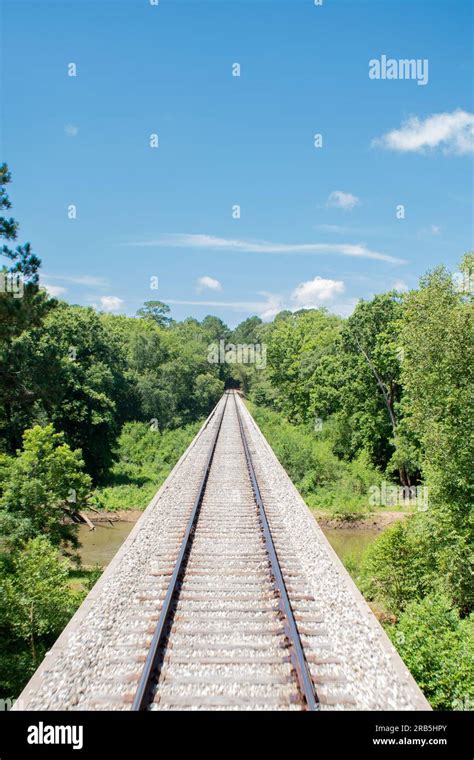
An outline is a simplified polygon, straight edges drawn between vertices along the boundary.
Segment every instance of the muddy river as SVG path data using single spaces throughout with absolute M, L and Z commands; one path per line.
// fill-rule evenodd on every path
M 105 522 L 97 523 L 95 530 L 91 531 L 87 525 L 80 525 L 78 533 L 79 539 L 82 545 L 80 552 L 82 563 L 87 567 L 98 565 L 105 567 L 113 557 L 133 527 L 134 522 L 118 521 L 112 524 Z M 349 555 L 356 560 L 360 558 L 371 542 L 379 535 L 379 531 L 369 528 L 323 528 L 325 534 L 337 554 L 344 561 Z

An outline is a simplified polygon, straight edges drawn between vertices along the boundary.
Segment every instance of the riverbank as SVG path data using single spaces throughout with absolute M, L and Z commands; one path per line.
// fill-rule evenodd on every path
M 384 511 L 374 512 L 356 519 L 351 519 L 335 516 L 329 512 L 317 510 L 312 510 L 315 518 L 322 529 L 328 528 L 334 530 L 340 529 L 361 530 L 374 530 L 381 531 L 388 527 L 396 521 L 406 519 L 411 513 L 408 511 Z M 108 511 L 84 511 L 83 514 L 94 524 L 125 522 L 135 523 L 143 513 L 143 510 L 136 509 L 128 510 L 123 509 L 112 512 Z
M 119 510 L 113 513 L 106 511 L 84 513 L 95 526 L 95 530 L 91 530 L 87 524 L 80 524 L 78 531 L 78 536 L 81 546 L 79 553 L 84 568 L 106 567 L 144 511 L 138 510 Z M 392 511 L 393 512 L 375 512 L 355 520 L 342 519 L 326 512 L 313 512 L 315 518 L 341 560 L 345 562 L 348 557 L 360 559 L 367 548 L 378 535 L 395 522 L 405 519 L 409 513 Z
M 351 519 L 335 516 L 331 513 L 327 512 L 314 510 L 313 514 L 320 527 L 325 531 L 326 529 L 333 530 L 367 531 L 368 530 L 379 532 L 383 531 L 395 522 L 406 519 L 411 513 L 408 511 L 386 511 L 374 512 L 356 519 Z

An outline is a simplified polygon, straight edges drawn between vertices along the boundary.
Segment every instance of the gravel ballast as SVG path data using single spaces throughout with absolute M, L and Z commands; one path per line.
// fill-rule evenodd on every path
M 280 662 L 282 648 L 273 609 L 261 539 L 248 504 L 252 497 L 237 441 L 234 403 L 226 412 L 218 446 L 190 556 L 189 569 L 178 601 L 171 656 L 163 661 L 154 709 L 295 709 L 295 703 L 283 703 L 294 692 L 289 665 Z M 143 514 L 120 549 L 21 694 L 13 710 L 129 710 L 173 565 L 205 465 L 207 453 L 224 400 L 224 396 Z M 236 397 L 292 606 L 300 622 L 302 640 L 323 710 L 426 710 L 431 708 L 270 448 L 241 399 Z M 200 565 L 202 556 L 205 566 L 204 575 Z M 232 485 L 234 467 L 237 486 Z M 270 634 L 270 648 L 264 644 Z M 226 564 L 218 558 L 222 551 Z

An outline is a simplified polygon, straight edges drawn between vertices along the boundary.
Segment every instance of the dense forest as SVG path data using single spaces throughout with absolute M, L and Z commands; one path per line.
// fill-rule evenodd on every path
M 241 387 L 261 428 L 309 506 L 354 521 L 371 510 L 403 506 L 409 515 L 380 535 L 357 568 L 349 568 L 434 708 L 472 709 L 474 705 L 474 634 L 472 560 L 473 319 L 472 314 L 474 254 L 466 254 L 460 263 L 461 279 L 440 266 L 423 276 L 417 289 L 406 293 L 388 292 L 360 302 L 347 320 L 320 309 L 280 312 L 270 324 L 251 316 L 231 331 L 217 316 L 174 322 L 165 303 L 148 300 L 134 317 L 108 314 L 49 297 L 41 285 L 41 263 L 29 244 L 15 246 L 19 228 L 15 219 L 0 217 L 0 235 L 3 239 L 0 307 L 0 697 L 14 699 L 86 593 L 69 582 L 78 560 L 76 527 L 82 509 L 143 508 L 190 441 L 226 387 Z M 6 187 L 11 180 L 7 165 L 0 167 L 0 206 L 5 212 L 11 206 Z M 209 349 L 225 346 L 219 361 Z M 246 346 L 245 361 L 239 360 L 238 346 Z

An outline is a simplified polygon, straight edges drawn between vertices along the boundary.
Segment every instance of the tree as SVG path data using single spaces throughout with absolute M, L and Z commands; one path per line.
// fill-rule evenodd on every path
M 72 519 L 85 503 L 91 484 L 91 478 L 83 472 L 84 463 L 79 450 L 73 451 L 65 442 L 63 433 L 55 433 L 51 424 L 44 427 L 36 426 L 23 434 L 24 447 L 6 468 L 6 477 L 0 497 L 0 529 L 10 546 L 19 546 L 29 539 L 39 536 L 45 536 L 55 545 L 77 545 L 77 540 L 72 522 L 65 522 L 65 518 Z
M 169 306 L 158 300 L 153 300 L 144 302 L 144 306 L 137 311 L 137 316 L 143 319 L 152 319 L 159 327 L 167 327 L 172 323 L 172 319 L 168 316 L 170 312 Z
M 325 309 L 303 311 L 275 322 L 268 336 L 268 347 L 269 375 L 272 383 L 278 390 L 277 403 L 291 422 L 304 422 L 312 420 L 315 416 L 323 418 L 334 412 L 337 407 L 337 391 L 336 372 L 341 322 L 340 318 L 327 313 Z
M 248 344 L 257 343 L 260 339 L 260 329 L 263 324 L 262 319 L 256 316 L 252 316 L 242 322 L 233 330 L 231 338 L 232 342 L 236 344 Z
M 351 431 L 349 438 L 351 455 L 361 448 L 367 450 L 374 464 L 385 469 L 389 463 L 394 451 L 394 444 L 399 418 L 399 407 L 402 391 L 400 380 L 400 344 L 398 334 L 398 321 L 402 312 L 402 304 L 399 294 L 387 293 L 375 296 L 370 302 L 360 301 L 345 324 L 342 333 L 342 344 L 343 348 L 341 386 L 341 407 L 340 418 L 344 428 Z M 399 475 L 401 483 L 406 486 L 410 486 L 410 475 L 404 462 L 399 465 Z
M 474 596 L 470 566 L 473 543 L 473 513 L 472 446 L 474 438 L 474 329 L 472 297 L 457 288 L 449 272 L 440 266 L 422 278 L 419 289 L 408 294 L 401 324 L 400 337 L 404 352 L 401 378 L 404 388 L 405 429 L 419 440 L 422 472 L 429 488 L 429 507 L 424 518 L 430 535 L 430 550 L 446 589 L 458 608 L 465 613 L 473 608 Z
M 27 282 L 33 285 L 37 284 L 39 279 L 38 270 L 41 264 L 40 259 L 32 252 L 30 243 L 23 245 L 18 246 L 14 251 L 8 245 L 4 244 L 0 250 L 1 254 L 10 260 L 14 263 L 8 272 L 20 274 Z M 11 203 L 4 187 L 11 182 L 11 173 L 9 172 L 7 164 L 3 163 L 0 167 L 0 210 L 11 209 Z M 0 237 L 9 240 L 16 240 L 19 226 L 17 222 L 12 218 L 8 219 L 2 216 L 0 219 Z
M 210 343 L 211 342 L 222 340 L 227 340 L 230 338 L 231 332 L 225 323 L 219 318 L 208 314 L 201 322 L 201 326 Z
M 49 646 L 53 643 L 72 615 L 82 598 L 81 594 L 71 591 L 68 581 L 69 567 L 67 562 L 59 558 L 57 551 L 43 535 L 29 540 L 22 549 L 14 553 L 11 563 L 11 571 L 0 574 L 0 629 L 1 633 L 0 666 L 0 688 L 6 689 L 19 688 L 26 681 L 39 664 Z M 24 652 L 25 645 L 29 652 L 29 657 L 25 659 Z M 11 678 L 12 669 L 18 682 Z M 15 668 L 17 659 L 21 668 Z
M 48 310 L 54 307 L 55 301 L 50 301 L 44 291 L 40 291 L 38 285 L 38 271 L 41 263 L 38 257 L 32 253 L 30 243 L 13 250 L 5 244 L 0 249 L 0 253 L 14 264 L 9 268 L 0 266 L 0 448 L 4 447 L 12 453 L 19 442 L 19 436 L 25 425 L 24 415 L 19 425 L 17 417 L 18 408 L 24 411 L 31 407 L 33 396 L 30 379 L 24 365 L 25 357 L 18 340 L 24 331 L 40 324 Z M 6 164 L 1 164 L 0 169 L 0 210 L 11 208 L 11 203 L 4 186 L 10 183 L 11 177 Z M 0 216 L 0 236 L 8 241 L 17 239 L 19 224 L 13 219 Z
M 428 556 L 423 551 L 419 551 L 420 544 L 425 545 L 427 536 L 422 534 L 412 522 L 420 519 L 418 515 L 407 522 L 399 521 L 384 531 L 369 548 L 364 558 L 361 581 L 363 592 L 370 599 L 382 602 L 388 611 L 396 615 L 412 600 L 419 600 L 428 592 L 434 579 Z
M 25 333 L 21 339 L 25 370 L 32 382 L 34 405 L 29 417 L 30 423 L 51 421 L 56 429 L 65 433 L 66 440 L 72 447 L 81 449 L 88 471 L 95 481 L 105 478 L 113 460 L 113 449 L 122 423 L 127 416 L 127 401 L 129 386 L 126 376 L 125 358 L 118 339 L 106 331 L 100 316 L 93 309 L 60 304 L 45 318 L 43 327 Z
M 449 597 L 438 592 L 433 592 L 420 601 L 415 601 L 408 604 L 395 627 L 389 629 L 389 633 L 405 663 L 435 710 L 472 710 L 474 706 L 474 617 L 461 620 L 457 611 L 453 608 Z
M 401 326 L 401 340 L 404 352 L 402 374 L 407 412 L 407 428 L 416 432 L 421 444 L 424 475 L 430 483 L 433 497 L 447 504 L 463 519 L 471 513 L 472 497 L 472 446 L 474 427 L 474 398 L 473 387 L 474 365 L 474 326 L 472 297 L 466 300 L 456 288 L 450 275 L 445 269 L 439 268 L 422 278 L 419 290 L 408 294 Z

